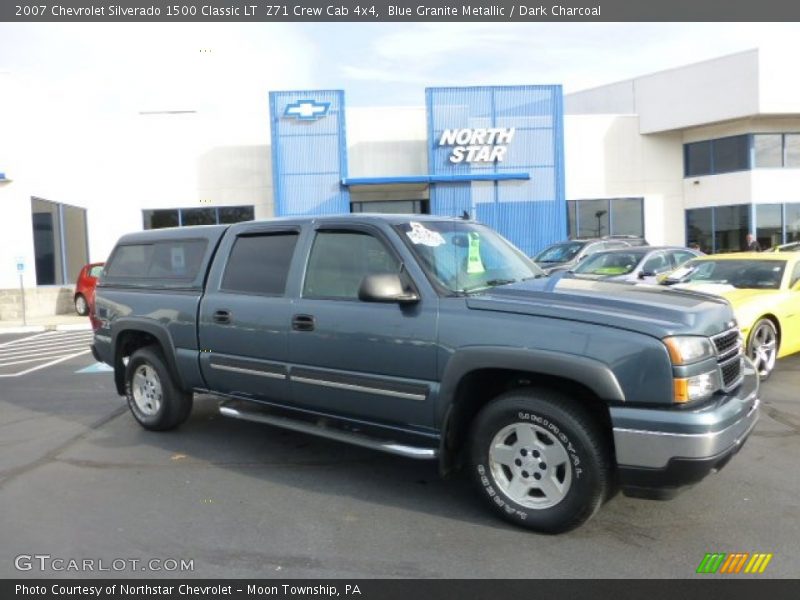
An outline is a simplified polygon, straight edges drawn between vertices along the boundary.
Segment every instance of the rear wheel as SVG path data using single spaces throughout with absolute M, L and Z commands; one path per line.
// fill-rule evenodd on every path
M 167 366 L 161 350 L 155 346 L 148 346 L 135 351 L 126 365 L 126 395 L 129 407 L 136 420 L 147 430 L 167 430 L 178 426 L 188 418 L 192 407 L 192 394 L 179 390 Z
M 752 360 L 761 379 L 764 380 L 769 377 L 775 366 L 778 350 L 778 337 L 777 330 L 774 324 L 770 319 L 763 318 L 758 320 L 751 330 L 747 346 L 747 351 L 748 357 Z
M 591 416 L 560 393 L 544 389 L 520 389 L 503 394 L 482 409 L 473 423 L 471 439 L 471 469 L 481 493 L 498 514 L 517 525 L 547 533 L 559 533 L 579 526 L 596 512 L 609 492 L 611 483 L 607 445 L 599 428 Z
M 88 303 L 85 297 L 81 294 L 77 294 L 74 299 L 75 309 L 78 315 L 82 316 L 86 316 L 89 314 L 89 310 Z

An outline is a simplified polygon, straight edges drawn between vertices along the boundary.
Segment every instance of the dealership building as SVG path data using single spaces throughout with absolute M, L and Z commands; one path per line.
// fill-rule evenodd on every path
M 645 236 L 651 244 L 698 244 L 708 252 L 741 251 L 747 232 L 754 232 L 763 247 L 800 239 L 800 81 L 788 75 L 792 57 L 757 49 L 565 95 L 559 85 L 524 85 L 426 89 L 418 107 L 349 107 L 343 90 L 268 91 L 269 101 L 244 135 L 225 134 L 201 110 L 146 111 L 120 118 L 89 117 L 93 123 L 58 121 L 35 145 L 28 134 L 31 121 L 6 118 L 24 111 L 25 91 L 13 73 L 0 74 L 0 113 L 9 123 L 0 146 L 0 283 L 0 319 L 18 319 L 15 294 L 22 282 L 44 312 L 56 296 L 59 310 L 69 310 L 70 286 L 83 263 L 105 260 L 119 235 L 136 229 L 230 222 L 276 216 L 368 212 L 425 213 L 449 216 L 469 215 L 496 228 L 529 255 L 563 238 L 615 235 Z

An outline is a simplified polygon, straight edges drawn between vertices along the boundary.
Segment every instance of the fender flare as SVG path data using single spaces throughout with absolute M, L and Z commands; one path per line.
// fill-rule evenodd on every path
M 457 390 L 464 377 L 473 372 L 484 369 L 512 370 L 557 377 L 577 383 L 592 391 L 600 400 L 609 403 L 623 403 L 625 399 L 624 393 L 615 375 L 608 365 L 596 359 L 572 354 L 529 348 L 524 349 L 493 346 L 476 346 L 457 350 L 448 362 L 443 375 L 434 416 L 435 422 L 441 427 L 441 458 L 446 461 L 447 453 L 445 447 L 450 436 L 450 428 L 458 408 Z
M 114 353 L 115 381 L 118 393 L 125 395 L 124 372 L 118 373 L 117 367 L 119 363 L 117 359 L 119 336 L 128 332 L 142 332 L 153 336 L 161 346 L 168 368 L 180 390 L 185 388 L 176 362 L 175 355 L 175 347 L 171 336 L 167 328 L 152 320 L 138 317 L 124 317 L 116 320 L 112 326 L 111 345 Z

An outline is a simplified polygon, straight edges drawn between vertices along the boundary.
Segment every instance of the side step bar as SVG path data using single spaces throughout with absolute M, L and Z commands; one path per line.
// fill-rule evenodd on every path
M 234 418 L 263 423 L 303 433 L 314 435 L 341 442 L 415 459 L 436 459 L 438 455 L 438 449 L 428 447 L 407 445 L 358 433 L 295 420 L 275 415 L 259 410 L 245 410 L 238 405 L 234 407 L 224 402 L 220 404 L 219 411 L 222 415 Z

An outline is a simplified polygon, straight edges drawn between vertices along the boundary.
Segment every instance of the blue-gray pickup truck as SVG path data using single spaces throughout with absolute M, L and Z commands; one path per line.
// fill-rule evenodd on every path
M 746 358 L 731 307 L 724 299 L 688 291 L 545 275 L 534 263 L 492 229 L 470 220 L 404 215 L 348 215 L 275 219 L 227 225 L 154 230 L 124 235 L 114 248 L 96 291 L 94 357 L 113 367 L 117 392 L 125 396 L 134 418 L 148 430 L 171 430 L 189 418 L 194 392 L 218 396 L 220 413 L 419 459 L 438 460 L 443 475 L 459 467 L 469 469 L 480 493 L 495 512 L 514 523 L 543 532 L 561 532 L 584 523 L 617 489 L 634 496 L 665 498 L 724 466 L 751 433 L 758 416 L 758 377 Z

